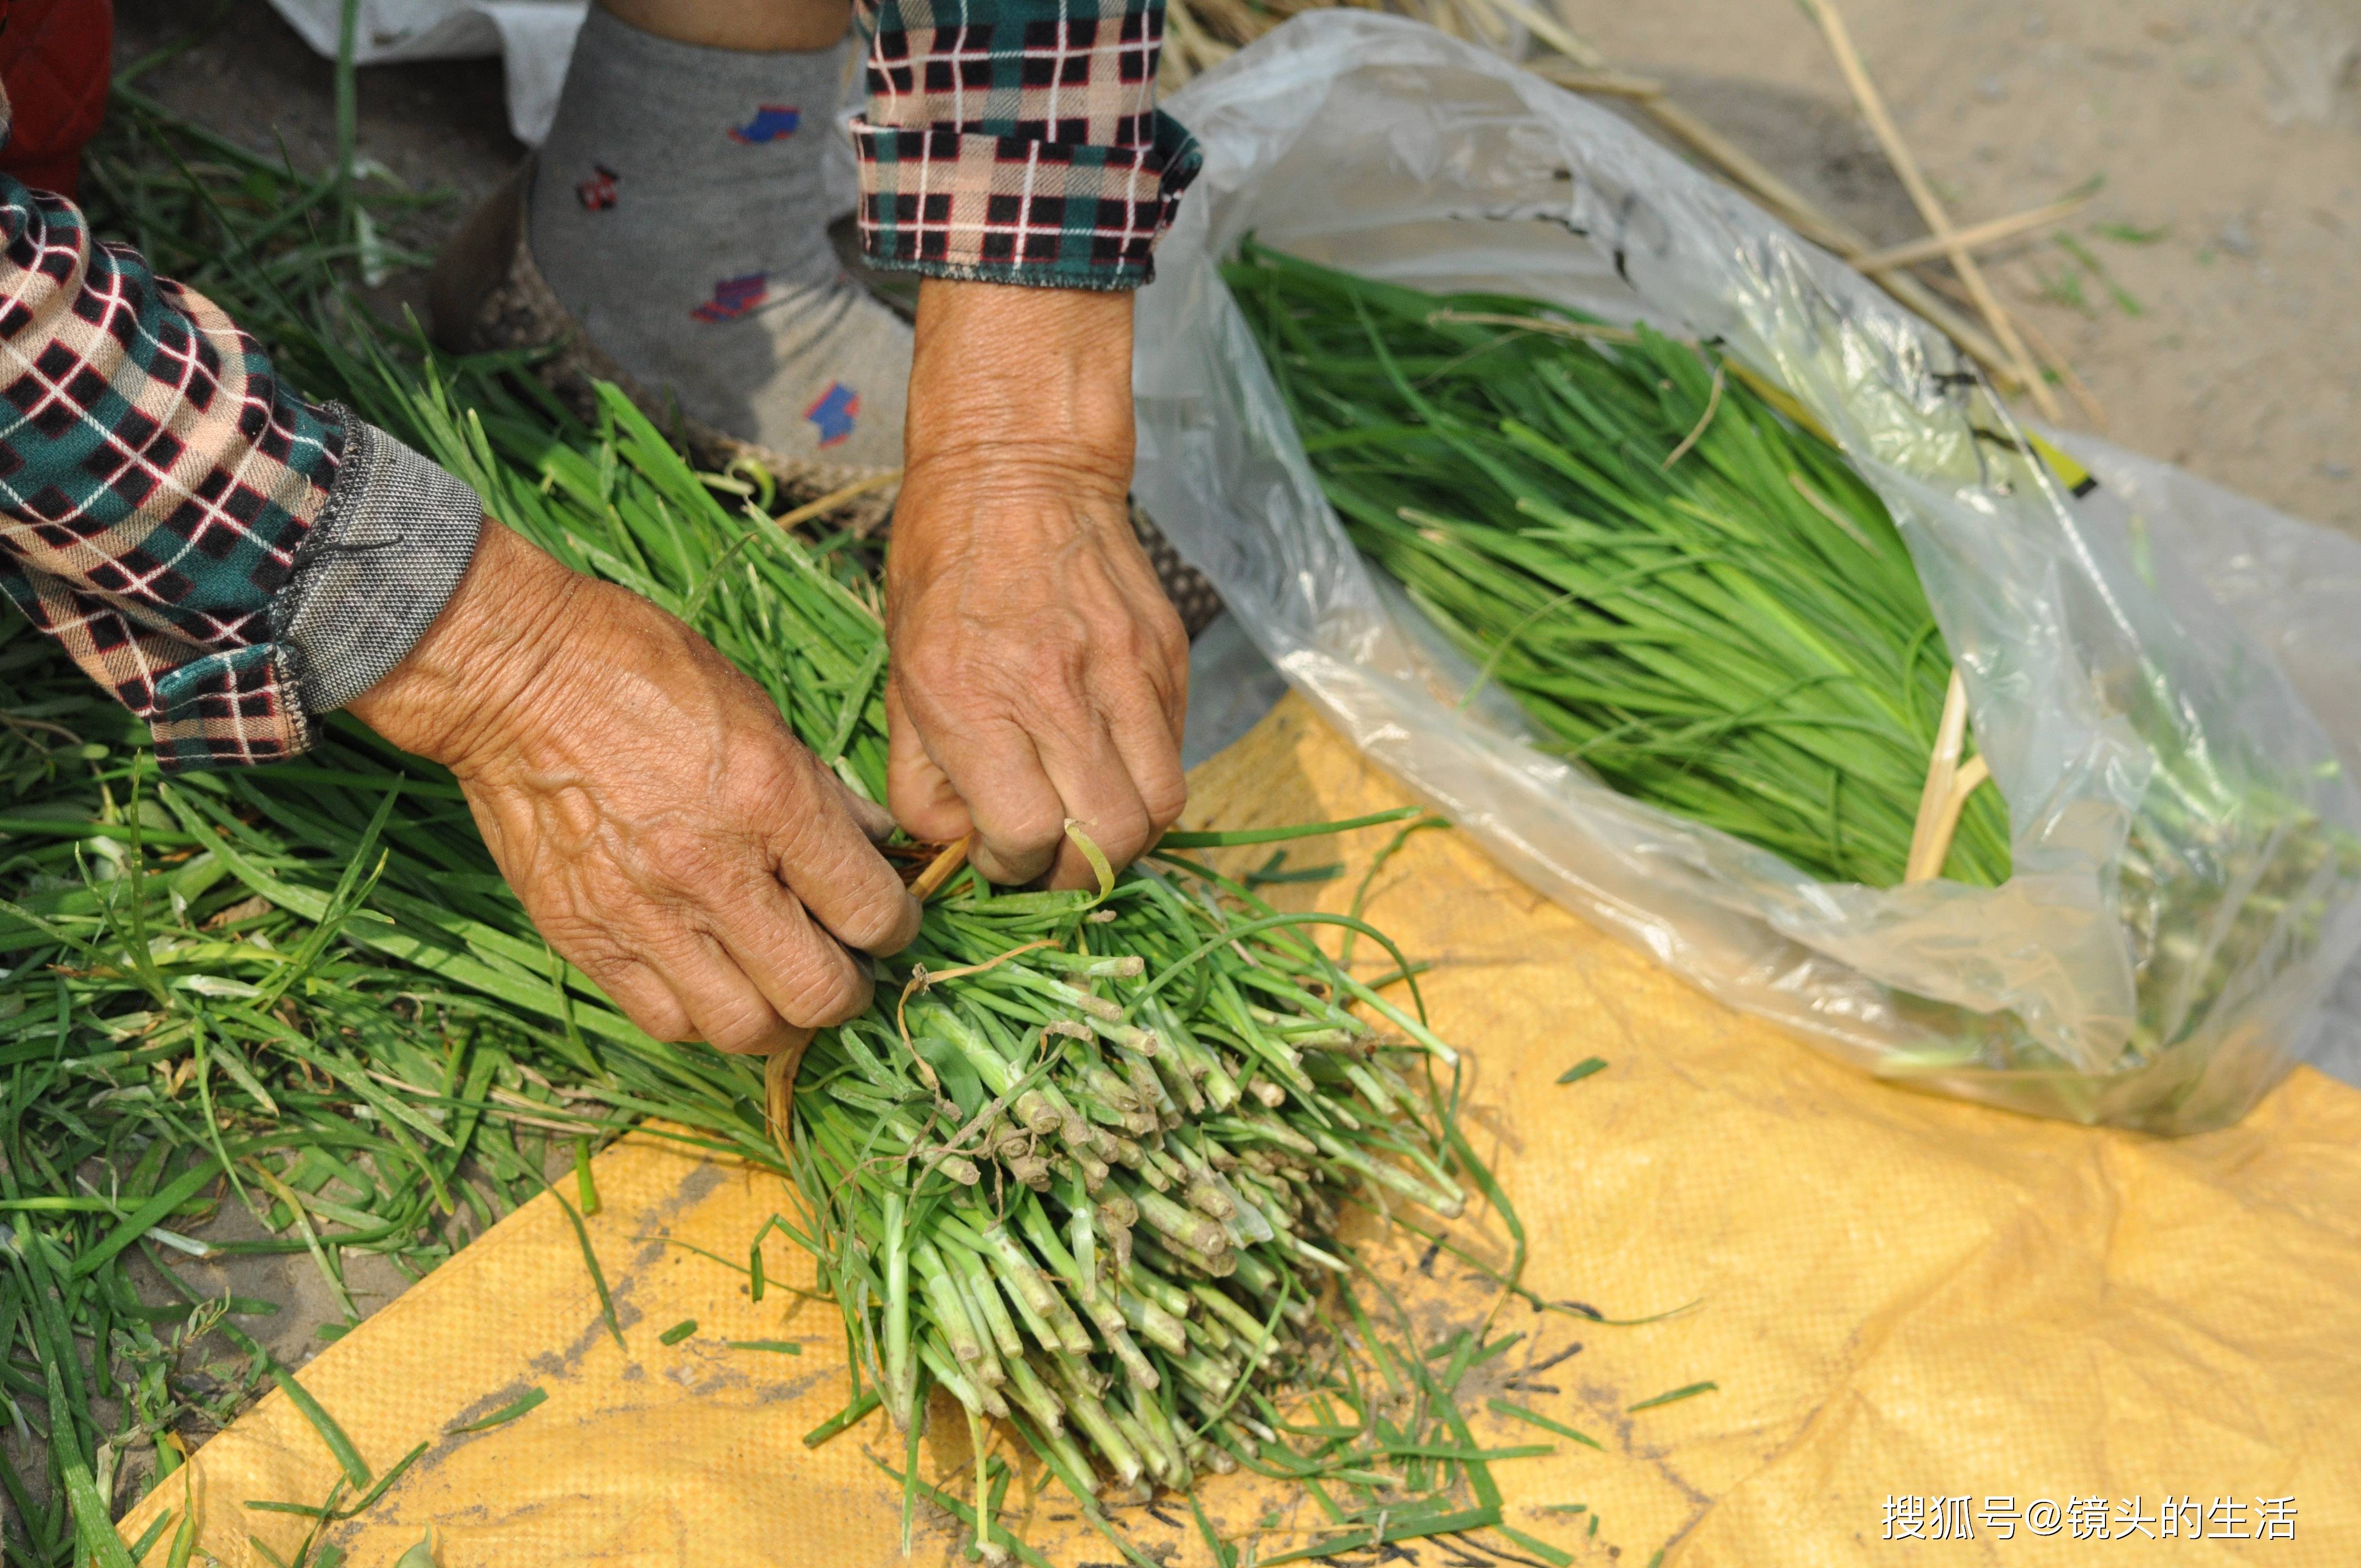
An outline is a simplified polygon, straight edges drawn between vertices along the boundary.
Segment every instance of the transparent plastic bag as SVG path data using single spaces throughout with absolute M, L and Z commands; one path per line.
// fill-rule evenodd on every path
M 2094 481 L 2062 454 L 2048 464 L 1948 343 L 1854 273 L 1598 106 L 1432 28 L 1363 11 L 1304 14 L 1182 90 L 1169 107 L 1203 142 L 1207 159 L 1139 303 L 1137 496 L 1286 675 L 1354 740 L 1545 894 L 1631 938 L 1718 997 L 1787 1025 L 1885 1078 L 2028 1113 L 2179 1133 L 2235 1121 L 2317 1039 L 2319 1004 L 2361 942 L 2361 799 L 2295 684 L 2207 589 L 2237 579 L 2235 561 L 2190 548 L 2221 524 L 2285 564 L 2316 537 L 2361 559 L 2356 547 L 2093 443 Z M 1887 889 L 1816 882 L 1768 852 L 1629 799 L 1532 744 L 1536 733 L 1499 691 L 1461 703 L 1477 673 L 1356 551 L 1327 505 L 1219 267 L 1246 235 L 1307 258 L 1423 289 L 1512 291 L 1716 344 L 1796 398 L 1892 507 L 1965 682 L 1974 737 L 2012 813 L 2015 876 L 1998 889 L 1939 882 Z M 2361 571 L 2308 612 L 2348 643 L 2361 639 Z

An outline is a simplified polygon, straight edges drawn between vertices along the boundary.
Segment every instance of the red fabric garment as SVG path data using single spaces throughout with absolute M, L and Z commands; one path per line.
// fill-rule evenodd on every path
M 13 120 L 5 149 L 0 149 L 0 169 L 30 186 L 73 197 L 77 188 L 81 149 L 99 127 L 104 113 L 112 68 L 113 0 L 0 0 L 0 87 L 4 87 Z

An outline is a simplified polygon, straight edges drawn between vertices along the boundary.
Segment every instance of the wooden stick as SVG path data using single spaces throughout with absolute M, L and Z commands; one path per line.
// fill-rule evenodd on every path
M 976 837 L 972 831 L 961 839 L 944 848 L 912 883 L 909 891 L 921 904 L 929 898 L 966 864 Z
M 1950 834 L 1941 831 L 1941 818 L 1953 796 L 1966 730 L 1967 708 L 1963 680 L 1956 667 L 1952 672 L 1905 861 L 1905 883 L 1927 881 L 1938 874 L 1948 853 Z
M 1527 69 L 1556 84 L 1575 91 L 1596 95 L 1642 100 L 1661 96 L 1667 91 L 1667 85 L 1660 79 L 1587 69 L 1566 60 L 1546 59 L 1524 62 Z
M 2106 429 L 2112 422 L 2104 405 L 2074 370 L 2066 356 L 2029 315 L 2015 319 L 2029 345 L 2079 404 L 2096 428 Z M 1953 280 L 1939 278 L 1931 280 L 1931 285 L 1954 301 L 1971 304 L 1963 287 Z M 2037 289 L 2028 285 L 2020 275 L 2015 278 L 2020 291 L 2037 293 Z
M 1952 262 L 2028 394 L 2044 415 L 2054 422 L 2062 420 L 2062 411 L 2036 369 L 2008 313 L 1994 295 L 1972 255 L 1958 244 L 1957 232 L 1944 206 L 1925 178 L 1867 72 L 1843 21 L 1830 0 L 1805 0 L 1820 24 L 1852 93 L 1933 236 L 1947 243 L 1946 254 Z
M 2059 221 L 2087 204 L 2092 197 L 2083 194 L 1957 230 L 1949 239 L 1931 236 L 1847 259 L 1863 272 L 1912 266 L 1947 257 L 1955 247 L 1979 251 Z
M 1936 823 L 1928 841 L 1927 855 L 1932 866 L 1918 875 L 1906 877 L 1905 882 L 1933 881 L 1946 861 L 1968 799 L 1991 778 L 1988 764 L 1980 754 L 1960 765 L 1938 812 Z
M 2096 429 L 2105 431 L 2112 422 L 2104 405 L 2076 372 L 2064 354 L 2029 315 L 2018 319 L 2018 324 L 2035 353 L 2054 372 Z

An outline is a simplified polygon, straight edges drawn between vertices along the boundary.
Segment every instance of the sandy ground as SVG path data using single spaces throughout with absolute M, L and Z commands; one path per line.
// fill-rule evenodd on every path
M 2111 437 L 2312 520 L 2361 532 L 2361 96 L 2347 52 L 2361 42 L 2357 0 L 1845 0 L 1853 37 L 1920 163 L 1961 224 L 2039 206 L 2096 178 L 2104 182 L 2095 202 L 2064 227 L 1997 254 L 2003 294 L 2065 351 L 2104 407 Z M 1788 0 L 1699 0 L 1641 6 L 1607 0 L 1559 0 L 1560 14 L 1620 66 L 1672 79 L 1693 107 L 1778 168 L 1896 241 L 1923 234 L 1857 115 L 1819 30 Z M 2302 117 L 2289 82 L 2316 76 L 2325 115 Z M 2099 265 L 2097 271 L 2058 242 L 2060 234 Z M 2342 57 L 2341 87 L 2328 88 L 2328 67 Z

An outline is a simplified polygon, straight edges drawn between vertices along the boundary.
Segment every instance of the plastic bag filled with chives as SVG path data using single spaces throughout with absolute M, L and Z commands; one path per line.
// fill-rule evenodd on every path
M 2062 918 L 2040 883 L 1987 897 L 2018 871 L 2012 827 L 2052 852 L 2059 824 L 2092 806 L 2071 762 L 2013 776 L 2029 820 L 2015 822 L 1971 733 L 1968 695 L 1894 514 L 1801 402 L 1721 349 L 1513 295 L 1429 293 L 1307 263 L 1247 240 L 1223 272 L 1305 454 L 1346 533 L 1470 663 L 1460 706 L 1496 685 L 1532 724 L 1524 738 L 1642 804 L 1764 850 L 1826 890 L 1717 865 L 1707 876 L 1717 895 L 1790 938 L 1778 898 L 1815 900 L 1826 936 L 1796 938 L 1886 990 L 1891 1016 L 1846 1040 L 1884 1072 L 2021 1110 L 2169 1132 L 2203 1131 L 2238 1116 L 2291 1062 L 2286 999 L 2316 991 L 2352 940 L 2361 843 L 2342 768 L 2284 676 L 2229 633 L 2218 605 L 2126 606 L 2142 626 L 2140 652 L 2103 680 L 2075 664 L 2147 759 L 2111 779 L 2101 814 L 2123 813 L 2122 839 L 2073 851 L 2100 909 Z M 2109 529 L 2123 502 L 2037 433 L 1997 434 L 1964 413 L 1984 477 L 1969 491 L 1905 465 L 1880 482 L 1934 484 L 1916 542 L 1945 563 L 1950 614 L 1974 595 L 1985 651 L 2038 666 L 2089 588 L 2072 570 L 2013 577 L 2010 530 Z M 2040 936 L 2042 965 L 2011 973 L 1999 948 L 1912 944 L 1881 924 L 1931 908 Z M 1679 967 L 1751 1009 L 1806 1027 L 1842 1008 L 1745 981 L 1721 954 Z M 2047 703 L 1987 674 L 1983 711 L 2018 743 Z M 1939 877 L 1956 884 L 1934 899 L 1858 900 L 1854 894 Z M 1564 820 L 1588 839 L 1633 831 L 1574 804 Z M 1959 505 L 1998 508 L 1982 548 L 1957 531 Z M 2100 599 L 2157 590 L 2147 566 L 2127 586 L 2093 565 Z M 1827 354 L 1859 353 L 1862 340 L 1833 322 L 1810 329 Z M 1954 415 L 1898 415 L 1927 439 Z
M 1353 538 L 1541 727 L 1550 743 L 1625 793 L 1774 851 L 1814 876 L 1887 887 L 1902 881 L 1951 674 L 1951 658 L 1890 512 L 1831 445 L 1777 409 L 1712 351 L 1640 328 L 1604 328 L 1534 301 L 1492 296 L 1442 296 L 1352 277 L 1248 243 L 1225 274 L 1264 350 L 1307 452 Z M 2007 812 L 1995 788 L 1970 795 L 1942 871 L 1959 881 L 1996 885 L 2011 872 Z

